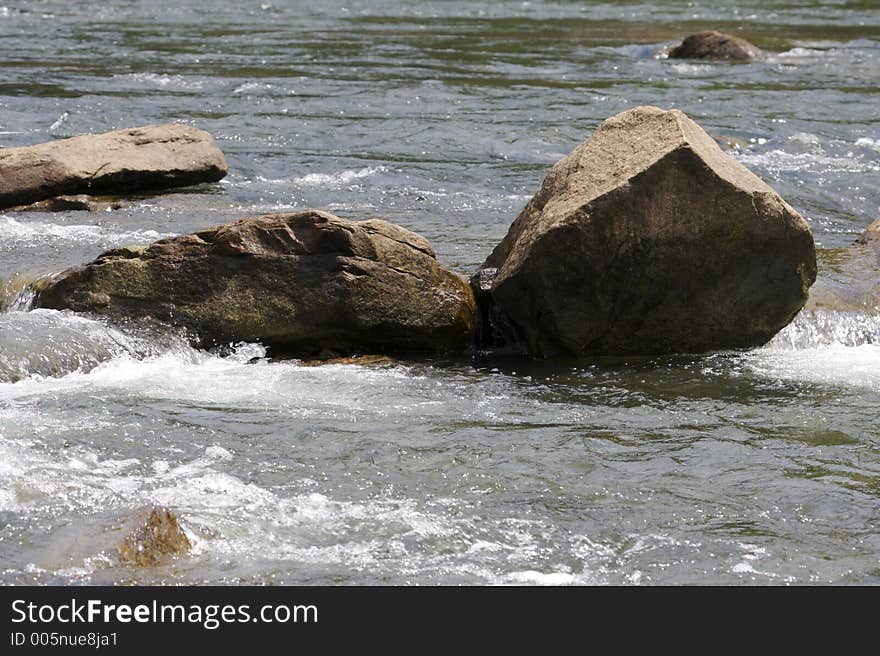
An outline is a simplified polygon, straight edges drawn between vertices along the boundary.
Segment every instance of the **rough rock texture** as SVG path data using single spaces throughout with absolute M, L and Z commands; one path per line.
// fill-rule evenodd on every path
M 746 61 L 766 58 L 765 53 L 757 47 L 741 38 L 736 36 L 716 31 L 705 31 L 687 36 L 680 45 L 670 50 L 668 57 L 679 59 L 702 59 L 741 60 Z
M 151 318 L 187 328 L 205 345 L 241 341 L 259 341 L 289 353 L 327 357 L 365 353 L 462 353 L 470 348 L 474 298 L 466 282 L 440 266 L 428 241 L 416 234 L 382 220 L 348 221 L 324 212 L 310 211 L 250 218 L 191 234 L 162 240 L 144 248 L 125 248 L 109 251 L 90 263 L 36 282 L 37 306 L 97 313 L 116 319 Z
M 481 346 L 542 356 L 698 352 L 763 344 L 790 321 L 803 306 L 817 271 L 813 239 L 805 220 L 761 180 L 723 152 L 701 128 L 681 112 L 641 106 L 605 120 L 595 134 L 552 168 L 542 185 L 472 281 L 482 311 L 477 335 Z
M 176 515 L 168 509 L 154 507 L 143 510 L 129 518 L 122 530 L 123 535 L 118 546 L 118 563 L 123 566 L 132 567 L 150 567 L 165 564 L 174 557 L 187 554 L 191 548 L 190 541 L 180 526 Z
M 227 166 L 222 153 L 207 132 L 179 124 L 148 126 L 92 135 L 85 135 L 27 147 L 0 149 L 0 209 L 29 204 L 60 195 L 77 194 L 117 194 L 135 191 L 177 187 L 219 180 L 227 174 Z

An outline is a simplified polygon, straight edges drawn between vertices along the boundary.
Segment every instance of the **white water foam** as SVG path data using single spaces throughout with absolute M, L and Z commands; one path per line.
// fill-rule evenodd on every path
M 134 82 L 139 87 L 143 86 L 173 90 L 201 90 L 204 86 L 202 81 L 192 79 L 179 75 L 173 75 L 148 72 L 150 73 L 134 73 L 113 76 L 113 80 L 128 81 Z
M 33 248 L 69 244 L 94 244 L 104 248 L 121 245 L 150 243 L 165 237 L 174 236 L 174 233 L 162 233 L 155 230 L 116 231 L 108 226 L 88 224 L 58 224 L 39 221 L 20 221 L 5 215 L 0 215 L 0 250 L 5 249 Z
M 832 156 L 816 153 L 790 153 L 779 149 L 761 153 L 755 153 L 748 151 L 737 152 L 735 156 L 741 162 L 748 165 L 758 167 L 777 172 L 786 172 L 793 171 L 817 173 L 865 173 L 880 172 L 880 163 L 873 160 L 866 160 L 853 154 L 844 157 Z
M 0 495 L 0 510 L 33 516 L 41 514 L 99 514 L 108 510 L 155 504 L 170 506 L 180 517 L 193 545 L 193 557 L 219 562 L 253 558 L 321 566 L 338 566 L 350 570 L 446 574 L 450 571 L 468 572 L 473 579 L 493 583 L 566 584 L 592 582 L 590 577 L 559 568 L 540 572 L 540 550 L 534 542 L 550 528 L 539 522 L 509 518 L 493 521 L 490 559 L 506 570 L 506 562 L 522 569 L 500 575 L 484 565 L 486 552 L 469 548 L 480 543 L 487 524 L 471 514 L 462 516 L 457 507 L 383 495 L 357 500 L 336 499 L 324 493 L 307 489 L 318 484 L 307 479 L 292 481 L 283 488 L 295 487 L 291 495 L 282 495 L 223 470 L 236 456 L 220 446 L 208 446 L 201 454 L 169 468 L 166 461 L 147 463 L 134 459 L 103 458 L 85 447 L 47 452 L 24 440 L 7 440 L 0 435 L 0 473 L 8 484 Z M 85 580 L 110 563 L 96 554 L 73 564 L 67 559 L 48 564 L 34 549 L 35 561 L 25 567 L 29 572 Z
M 880 139 L 875 139 L 863 137 L 856 140 L 855 145 L 861 147 L 866 147 L 876 151 L 880 152 Z
M 343 186 L 351 183 L 357 180 L 365 178 L 387 171 L 387 167 L 381 166 L 375 167 L 367 167 L 356 170 L 345 170 L 334 173 L 315 173 L 292 179 L 292 183 L 303 186 L 325 186 L 333 188 Z
M 746 366 L 757 374 L 775 379 L 875 389 L 880 388 L 880 317 L 853 312 L 804 311 L 765 347 L 744 355 Z
M 804 59 L 827 58 L 831 50 L 804 47 L 798 46 L 786 51 L 769 56 L 770 61 L 778 59 L 788 60 L 797 59 Z
M 42 309 L 25 312 L 11 306 L 8 311 L 0 314 L 0 400 L 9 395 L 15 396 L 20 392 L 45 380 L 90 372 L 101 363 L 116 359 L 131 361 L 171 354 L 179 359 L 200 357 L 200 353 L 186 345 L 182 338 L 167 335 L 158 340 L 155 335 L 125 332 L 102 321 L 68 312 Z M 21 305 L 30 304 L 27 297 L 14 301 Z
M 5 311 L 10 312 L 26 312 L 30 310 L 36 297 L 35 291 L 31 287 L 26 287 L 19 290 L 9 303 Z
M 706 64 L 693 64 L 682 62 L 671 64 L 671 68 L 677 73 L 685 75 L 702 74 L 717 74 L 717 70 L 713 66 Z
M 271 94 L 275 86 L 269 83 L 249 82 L 238 86 L 232 91 L 233 95 L 266 95 Z
M 866 314 L 859 312 L 836 312 L 825 310 L 803 311 L 764 348 L 771 350 L 806 350 L 835 345 L 850 347 L 866 345 L 880 344 L 880 316 Z

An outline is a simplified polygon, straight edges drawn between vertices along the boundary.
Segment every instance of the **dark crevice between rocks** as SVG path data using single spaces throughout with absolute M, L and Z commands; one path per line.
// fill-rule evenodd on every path
M 494 268 L 482 268 L 473 275 L 469 281 L 476 301 L 476 311 L 473 323 L 473 353 L 477 360 L 498 357 L 522 356 L 527 354 L 526 337 L 496 303 L 491 291 L 498 270 Z

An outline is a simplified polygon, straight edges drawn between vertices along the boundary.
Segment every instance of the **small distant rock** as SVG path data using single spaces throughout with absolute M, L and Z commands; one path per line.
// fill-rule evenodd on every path
M 184 125 L 171 124 L 147 126 L 91 135 L 85 135 L 32 146 L 0 149 L 0 209 L 26 205 L 54 197 L 75 194 L 100 194 L 119 195 L 137 191 L 165 189 L 221 180 L 226 174 L 228 169 L 223 155 L 208 132 Z
M 182 529 L 175 514 L 166 507 L 153 507 L 141 511 L 132 516 L 123 530 L 124 536 L 118 546 L 119 565 L 131 567 L 150 567 L 165 564 L 174 557 L 187 554 L 191 548 L 191 543 Z
M 120 201 L 102 201 L 92 196 L 84 194 L 77 195 L 63 195 L 26 205 L 9 208 L 9 211 L 25 212 L 23 211 L 46 212 L 85 211 L 92 212 L 122 209 L 125 205 Z
M 750 61 L 763 59 L 767 56 L 762 50 L 740 37 L 716 31 L 705 31 L 687 36 L 680 45 L 669 51 L 669 58 L 680 59 L 705 59 Z

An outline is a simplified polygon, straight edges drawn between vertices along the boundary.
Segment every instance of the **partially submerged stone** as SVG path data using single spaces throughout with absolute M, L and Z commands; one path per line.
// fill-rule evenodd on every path
M 440 266 L 429 243 L 417 234 L 382 220 L 350 221 L 319 210 L 249 218 L 186 235 L 165 239 L 146 247 L 114 249 L 83 266 L 76 267 L 36 283 L 36 306 L 96 313 L 115 320 L 153 319 L 188 329 L 205 346 L 242 341 L 258 341 L 287 353 L 301 355 L 343 356 L 361 353 L 418 354 L 463 353 L 469 349 L 475 303 L 468 283 Z
M 54 531 L 45 547 L 34 560 L 42 569 L 55 570 L 86 567 L 93 572 L 93 582 L 102 582 L 105 578 L 103 571 L 107 569 L 156 567 L 168 565 L 176 559 L 188 555 L 191 549 L 191 543 L 183 529 L 176 514 L 168 508 L 159 506 L 147 506 L 135 509 L 109 509 L 78 517 L 68 525 Z
M 120 201 L 104 200 L 85 194 L 67 195 L 58 196 L 26 205 L 8 208 L 9 211 L 24 212 L 52 212 L 83 211 L 94 212 L 120 209 L 125 205 Z
M 165 564 L 175 557 L 187 554 L 191 548 L 190 542 L 180 525 L 175 514 L 166 507 L 153 507 L 134 514 L 122 529 L 123 536 L 118 545 L 118 565 L 130 567 L 151 567 Z
M 356 365 L 372 367 L 387 367 L 397 363 L 397 359 L 382 355 L 373 355 L 369 354 L 349 357 L 331 357 L 324 359 L 314 359 L 301 361 L 300 365 L 312 367 L 328 365 Z
M 681 112 L 642 106 L 607 119 L 592 136 L 556 165 L 472 282 L 481 307 L 480 346 L 545 357 L 621 354 L 693 353 L 761 345 L 790 322 L 804 304 L 816 274 L 815 245 L 805 220 L 760 179 L 725 153 L 700 127 Z
M 227 166 L 223 155 L 208 132 L 180 124 L 148 126 L 75 137 L 32 146 L 0 149 L 0 209 L 30 204 L 57 196 L 79 194 L 121 194 L 139 191 L 179 187 L 220 180 L 227 174 Z
M 670 50 L 668 58 L 683 59 L 706 59 L 747 61 L 752 60 L 764 59 L 766 55 L 763 51 L 747 41 L 737 36 L 716 31 L 704 31 L 686 37 L 681 44 Z

